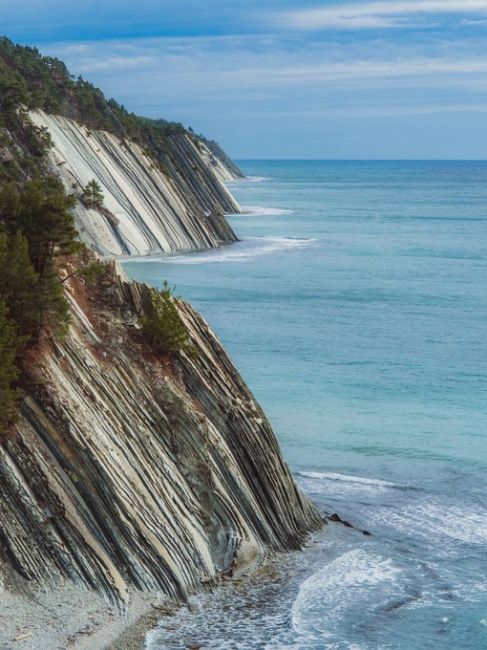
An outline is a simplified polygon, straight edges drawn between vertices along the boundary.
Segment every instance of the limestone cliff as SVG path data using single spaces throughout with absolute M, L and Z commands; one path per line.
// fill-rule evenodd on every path
M 160 167 L 149 150 L 144 150 L 141 145 L 113 133 L 91 129 L 71 119 L 37 110 L 29 114 L 36 126 L 47 129 L 53 144 L 48 154 L 51 171 L 62 179 L 68 193 L 80 194 L 83 188 L 94 179 L 99 183 L 104 195 L 104 210 L 88 209 L 79 201 L 75 211 L 77 225 L 82 239 L 91 247 L 104 255 L 143 255 L 152 253 L 204 249 L 235 241 L 236 237 L 225 218 L 225 213 L 237 213 L 239 206 L 224 185 L 224 181 L 235 178 L 235 168 L 229 169 L 202 141 L 186 132 L 166 137 L 165 143 L 167 152 L 165 169 Z
M 268 421 L 205 321 L 185 302 L 178 306 L 198 354 L 157 356 L 141 342 L 137 321 L 149 299 L 149 288 L 121 280 L 114 267 L 93 287 L 77 276 L 66 283 L 72 310 L 72 329 L 64 340 L 50 339 L 32 352 L 25 365 L 29 388 L 15 432 L 0 444 L 0 584 L 14 584 L 20 575 L 23 587 L 51 584 L 57 576 L 102 593 L 113 602 L 125 603 L 129 586 L 142 590 L 158 589 L 174 599 L 183 600 L 189 592 L 217 583 L 226 572 L 235 572 L 260 562 L 268 552 L 299 548 L 307 532 L 320 525 L 320 517 L 308 500 L 299 492 L 284 461 Z

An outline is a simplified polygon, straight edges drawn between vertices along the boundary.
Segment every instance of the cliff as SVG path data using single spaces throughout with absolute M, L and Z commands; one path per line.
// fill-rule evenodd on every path
M 105 198 L 101 205 L 79 200 L 75 211 L 76 223 L 83 242 L 103 255 L 143 255 L 151 253 L 205 249 L 236 241 L 236 237 L 225 218 L 225 213 L 239 213 L 239 206 L 224 185 L 225 181 L 241 177 L 242 173 L 216 142 L 197 135 L 180 124 L 161 119 L 155 120 L 135 115 L 80 77 L 75 80 L 62 61 L 42 55 L 36 48 L 21 47 L 0 36 L 0 182 L 25 180 L 33 175 L 53 174 L 61 179 L 67 192 L 81 198 L 88 183 L 96 180 Z
M 22 303 L 23 322 L 9 311 L 19 293 L 5 286 L 0 301 L 4 316 L 4 340 L 16 346 L 1 396 L 17 400 L 17 386 L 23 387 L 19 418 L 0 432 L 0 646 L 9 648 L 17 637 L 28 650 L 59 647 L 98 648 L 103 645 L 89 638 L 82 647 L 78 635 L 92 635 L 95 615 L 109 602 L 114 609 L 105 614 L 117 634 L 116 612 L 139 612 L 141 594 L 154 594 L 181 603 L 192 593 L 218 585 L 222 580 L 256 568 L 272 553 L 300 548 L 308 533 L 323 523 L 313 505 L 300 493 L 282 457 L 271 425 L 207 324 L 186 302 L 175 303 L 192 345 L 185 351 L 156 354 L 141 334 L 141 318 L 151 310 L 151 288 L 124 280 L 114 261 L 107 265 L 99 278 L 80 273 L 95 256 L 85 250 L 79 252 L 69 208 L 72 202 L 52 176 L 60 178 L 66 191 L 77 198 L 73 216 L 83 242 L 105 257 L 208 248 L 237 240 L 224 215 L 240 209 L 223 183 L 242 174 L 217 145 L 184 129 L 181 125 L 137 117 L 81 79 L 74 80 L 61 62 L 0 38 L 0 187 L 9 182 L 0 229 L 6 251 L 19 262 L 30 280 L 23 288 L 33 304 L 40 290 L 33 332 L 26 327 L 26 304 Z M 102 188 L 103 203 L 90 208 L 82 194 L 92 179 Z M 69 333 L 62 337 L 53 319 L 64 319 L 62 285 L 72 318 Z M 16 201 L 30 184 L 28 206 Z M 44 265 L 32 266 L 44 251 L 50 251 Z M 23 274 L 13 273 L 8 287 L 23 286 L 13 280 Z M 21 242 L 14 257 L 13 240 Z M 31 244 L 39 249 L 33 258 Z M 21 325 L 27 329 L 13 336 Z
M 47 154 L 51 172 L 61 178 L 67 192 L 80 194 L 85 186 L 94 179 L 98 182 L 104 195 L 104 210 L 90 209 L 78 202 L 75 211 L 76 224 L 83 241 L 103 255 L 140 255 L 161 252 L 204 249 L 236 241 L 236 237 L 223 214 L 238 212 L 240 208 L 222 182 L 235 176 L 209 150 L 204 144 L 184 133 L 168 136 L 165 140 L 168 159 L 163 170 L 149 151 L 135 142 L 106 131 L 93 130 L 71 119 L 36 111 L 29 114 L 36 127 L 46 128 L 53 142 Z
M 26 594 L 62 579 L 101 593 L 114 603 L 126 604 L 130 586 L 142 591 L 158 590 L 175 600 L 184 600 L 189 592 L 217 584 L 224 574 L 239 572 L 262 562 L 268 552 L 300 548 L 307 532 L 319 526 L 321 518 L 307 499 L 299 492 L 281 455 L 273 431 L 263 413 L 205 321 L 186 303 L 178 305 L 197 353 L 157 356 L 141 342 L 137 324 L 150 295 L 148 287 L 122 281 L 112 269 L 93 289 L 76 276 L 66 284 L 74 321 L 65 340 L 50 339 L 32 352 L 25 365 L 31 388 L 23 401 L 22 416 L 14 432 L 0 446 L 0 585 L 19 585 Z
M 241 179 L 245 177 L 242 171 L 226 153 L 216 141 L 207 139 L 202 136 L 198 136 L 201 143 L 207 151 L 206 155 L 208 162 L 215 173 L 224 181 L 228 181 Z

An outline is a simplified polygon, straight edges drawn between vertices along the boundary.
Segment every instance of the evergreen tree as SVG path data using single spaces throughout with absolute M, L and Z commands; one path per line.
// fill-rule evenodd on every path
M 35 178 L 21 186 L 15 183 L 8 183 L 0 193 L 0 218 L 9 233 L 13 235 L 19 229 L 28 241 L 30 257 L 36 272 L 42 276 L 50 260 L 57 255 L 65 255 L 74 252 L 79 246 L 73 217 L 70 211 L 74 204 L 74 198 L 66 195 L 60 181 L 52 177 Z
M 22 186 L 11 182 L 0 193 L 0 222 L 13 239 L 19 229 L 27 242 L 29 255 L 33 269 L 38 276 L 37 309 L 37 323 L 34 329 L 37 337 L 45 324 L 55 324 L 62 328 L 68 324 L 68 308 L 57 275 L 55 263 L 56 256 L 70 254 L 79 249 L 79 244 L 76 239 L 77 234 L 70 210 L 74 203 L 74 199 L 66 195 L 60 182 L 52 177 L 30 180 Z
M 155 352 L 164 354 L 173 352 L 184 351 L 190 353 L 194 353 L 194 348 L 190 345 L 188 332 L 183 323 L 176 306 L 175 300 L 172 296 L 172 291 L 166 281 L 161 291 L 153 290 L 151 293 L 152 303 L 148 312 L 141 320 L 142 332 L 145 340 Z
M 8 316 L 8 312 L 6 304 L 4 300 L 0 299 L 0 436 L 6 433 L 8 426 L 12 424 L 15 419 L 18 409 L 19 392 L 15 387 L 15 383 L 18 378 L 19 372 L 16 363 L 16 359 L 19 348 L 19 340 L 14 321 Z
M 104 196 L 101 187 L 95 179 L 91 180 L 83 190 L 82 194 L 80 198 L 82 202 L 86 207 L 91 208 L 102 208 L 104 201 Z
M 30 261 L 27 240 L 19 231 L 11 239 L 4 233 L 0 233 L 0 295 L 7 305 L 10 317 L 14 320 L 20 333 L 28 337 L 33 334 L 37 325 L 39 316 L 39 276 L 34 270 Z

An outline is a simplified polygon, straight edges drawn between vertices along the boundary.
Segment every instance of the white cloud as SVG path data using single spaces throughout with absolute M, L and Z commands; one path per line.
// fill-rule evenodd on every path
M 351 2 L 320 8 L 314 8 L 278 13 L 277 21 L 280 26 L 300 30 L 314 30 L 327 28 L 336 29 L 357 29 L 378 28 L 405 27 L 414 25 L 427 14 L 441 15 L 450 14 L 480 14 L 487 13 L 487 0 L 411 0 L 407 1 L 386 2 L 382 1 L 361 3 Z
M 101 71 L 132 70 L 138 68 L 143 68 L 151 65 L 157 62 L 157 58 L 150 56 L 110 56 L 106 58 L 95 58 L 87 57 L 83 59 L 77 67 L 78 71 L 83 74 L 88 74 Z
M 321 110 L 311 110 L 289 111 L 280 113 L 277 111 L 272 111 L 273 117 L 293 117 L 297 119 L 309 119 L 332 118 L 343 119 L 370 118 L 427 115 L 434 115 L 458 113 L 487 113 L 487 102 L 481 103 L 452 104 L 448 105 L 441 104 L 421 105 L 411 106 L 396 104 L 376 106 L 358 107 L 351 107 L 345 106 L 325 108 Z
M 182 120 L 196 127 L 205 119 L 229 121 L 256 119 L 272 119 L 281 112 L 288 116 L 306 115 L 310 121 L 343 116 L 353 120 L 367 117 L 467 113 L 484 113 L 487 105 L 487 64 L 482 43 L 441 41 L 434 47 L 428 42 L 427 46 L 378 41 L 356 44 L 318 41 L 311 43 L 304 37 L 269 43 L 267 37 L 239 38 L 162 38 L 51 45 L 48 53 L 65 59 L 75 75 L 81 73 L 136 113 Z

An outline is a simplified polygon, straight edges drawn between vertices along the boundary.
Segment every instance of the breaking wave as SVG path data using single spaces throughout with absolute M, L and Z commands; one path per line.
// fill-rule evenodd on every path
M 308 247 L 317 240 L 310 239 L 279 237 L 255 237 L 246 239 L 226 247 L 206 251 L 183 254 L 156 256 L 124 260 L 129 262 L 148 263 L 164 263 L 189 265 L 196 264 L 225 263 L 233 263 L 244 262 L 265 255 Z
M 234 179 L 227 182 L 227 185 L 232 186 L 233 184 L 237 185 L 248 183 L 261 183 L 273 180 L 272 177 L 266 176 L 261 176 L 255 175 L 253 176 L 246 176 L 242 178 Z
M 330 472 L 312 472 L 308 471 L 306 472 L 299 472 L 298 475 L 307 478 L 311 478 L 323 480 L 337 481 L 349 483 L 354 483 L 382 487 L 399 488 L 403 487 L 384 480 L 361 477 Z
M 358 612 L 370 611 L 370 604 L 374 603 L 377 608 L 386 607 L 393 597 L 397 597 L 402 591 L 397 581 L 402 569 L 394 566 L 392 560 L 358 548 L 341 555 L 308 578 L 301 586 L 291 611 L 292 625 L 296 634 L 331 644 L 343 639 L 341 626 L 354 620 Z
M 415 488 L 405 485 L 401 485 L 383 480 L 364 477 L 347 475 L 331 472 L 323 472 L 303 471 L 297 473 L 297 477 L 304 490 L 313 493 L 322 493 L 330 496 L 334 494 L 352 493 L 369 494 L 383 493 L 389 490 L 414 490 Z
M 380 520 L 385 519 L 382 523 L 388 524 L 405 533 L 415 529 L 416 533 L 431 539 L 444 537 L 471 545 L 487 545 L 487 510 L 481 507 L 475 508 L 433 501 L 424 501 L 414 503 L 399 511 L 372 515 L 372 517 Z
M 254 206 L 256 205 L 246 206 L 241 206 L 241 215 L 262 216 L 282 216 L 286 215 L 293 214 L 293 210 L 281 208 L 276 208 L 261 206 Z

